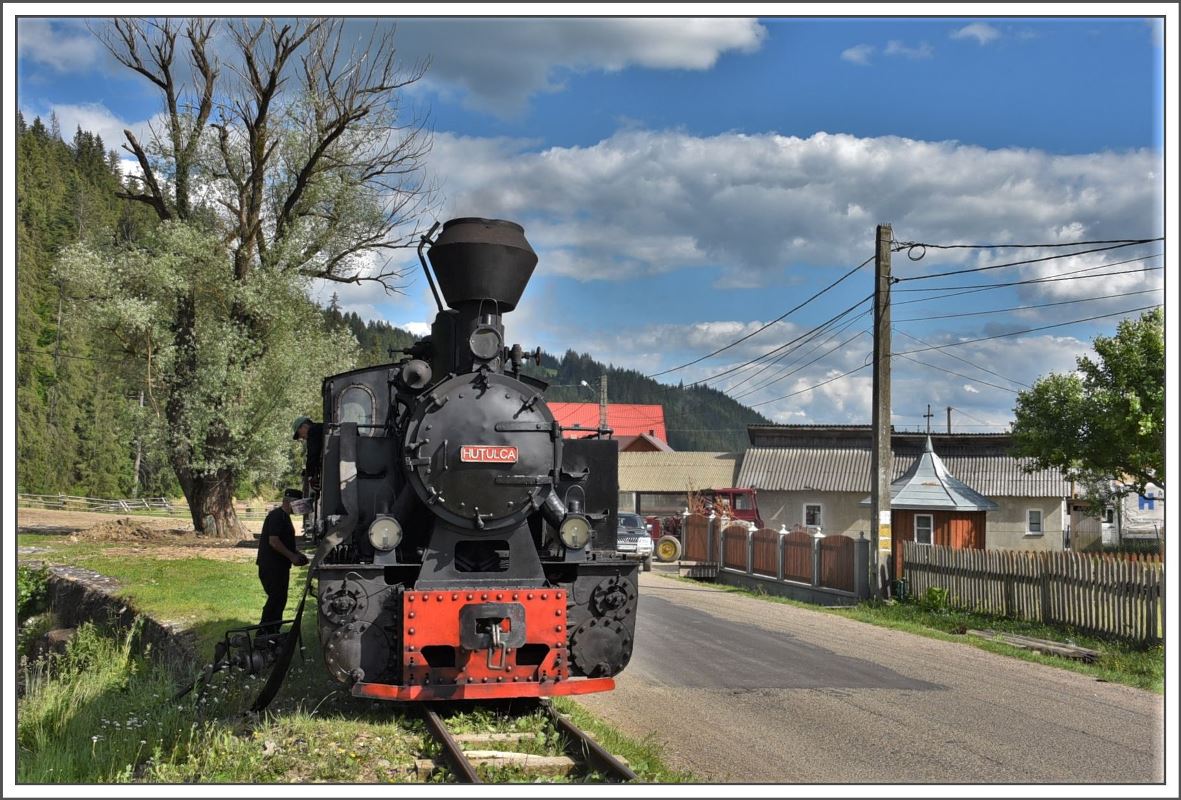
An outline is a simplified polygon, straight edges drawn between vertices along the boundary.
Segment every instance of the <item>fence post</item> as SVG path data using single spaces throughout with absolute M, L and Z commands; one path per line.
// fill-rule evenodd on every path
M 1041 617 L 1042 624 L 1052 624 L 1052 615 L 1050 599 L 1050 571 L 1048 568 L 1048 559 L 1038 559 L 1040 572 L 1039 579 L 1040 583 Z
M 821 533 L 817 532 L 812 534 L 812 586 L 816 587 L 820 586 L 820 561 L 819 542 L 825 536 Z
M 753 575 L 753 537 L 754 529 L 748 528 L 747 535 L 747 575 Z
M 864 600 L 869 598 L 869 542 L 863 530 L 855 541 L 854 558 L 854 591 L 859 599 Z
M 707 563 L 715 563 L 714 554 L 714 524 L 715 514 L 711 511 L 707 521 Z
M 778 534 L 777 543 L 777 561 L 776 580 L 780 582 L 784 580 L 783 560 L 784 556 L 785 536 L 786 527 L 781 525 L 781 530 Z

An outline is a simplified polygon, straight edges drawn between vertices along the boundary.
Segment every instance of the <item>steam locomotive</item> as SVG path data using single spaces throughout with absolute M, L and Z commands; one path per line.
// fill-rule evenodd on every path
M 515 308 L 538 261 L 519 224 L 501 220 L 462 218 L 448 221 L 434 240 L 434 229 L 421 240 L 419 256 L 438 309 L 430 335 L 416 342 L 394 363 L 333 375 L 323 380 L 323 434 L 319 489 L 304 531 L 321 544 L 312 568 L 317 587 L 319 636 L 328 672 L 357 696 L 393 700 L 484 699 L 580 694 L 608 690 L 631 656 L 637 604 L 637 562 L 615 552 L 618 450 L 607 429 L 590 438 L 566 439 L 543 397 L 548 384 L 522 371 L 528 356 L 520 345 L 506 346 L 502 316 Z

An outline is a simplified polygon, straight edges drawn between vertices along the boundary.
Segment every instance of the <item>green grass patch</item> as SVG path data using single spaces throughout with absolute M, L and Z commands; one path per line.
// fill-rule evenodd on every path
M 738 593 L 768 601 L 842 616 L 862 622 L 938 639 L 958 642 L 999 654 L 1063 668 L 1107 682 L 1119 683 L 1163 694 L 1164 672 L 1164 644 L 1140 645 L 1121 640 L 1101 638 L 1081 633 L 1071 628 L 952 609 L 942 605 L 935 599 L 927 603 L 870 601 L 849 607 L 825 607 L 761 592 L 717 584 L 710 584 L 719 590 Z M 1090 664 L 1072 659 L 1025 650 L 1000 641 L 964 635 L 967 629 L 983 629 L 1073 644 L 1100 652 L 1099 660 Z M 666 576 L 673 580 L 700 583 L 695 579 Z
M 287 783 L 419 783 L 425 778 L 413 770 L 414 759 L 433 755 L 426 731 L 414 714 L 395 704 L 355 698 L 326 674 L 318 641 L 314 605 L 307 606 L 302 626 L 304 653 L 295 655 L 283 689 L 263 716 L 244 714 L 263 683 L 231 670 L 214 675 L 200 701 L 195 692 L 177 701 L 170 698 L 197 673 L 198 664 L 162 665 L 142 655 L 138 634 L 117 637 L 83 625 L 65 655 L 24 667 L 25 692 L 18 705 L 20 755 L 17 780 L 32 783 Z M 227 629 L 255 624 L 265 598 L 253 563 L 191 558 L 152 558 L 153 545 L 137 558 L 109 554 L 108 547 L 125 548 L 129 543 L 74 542 L 62 535 L 20 534 L 18 545 L 46 548 L 32 558 L 89 568 L 121 582 L 120 596 L 157 619 L 186 622 L 197 634 L 198 655 L 205 662 Z M 561 739 L 543 714 L 499 717 L 484 707 L 459 705 L 446 719 L 451 730 L 460 733 L 473 730 L 530 731 L 539 735 L 518 745 L 494 747 L 554 755 L 561 753 Z M 687 780 L 665 769 L 651 743 L 634 743 L 593 721 L 582 708 L 567 700 L 562 706 L 609 749 L 626 757 L 644 782 Z M 597 780 L 596 775 L 541 779 L 513 767 L 485 770 L 487 781 L 514 782 Z M 293 613 L 307 570 L 293 570 L 288 614 Z M 451 780 L 446 773 L 435 773 L 432 783 Z M 182 548 L 159 544 L 162 551 Z

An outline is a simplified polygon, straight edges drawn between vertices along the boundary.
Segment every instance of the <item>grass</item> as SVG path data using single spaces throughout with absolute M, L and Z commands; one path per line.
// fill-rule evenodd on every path
M 1103 681 L 1123 684 L 1163 694 L 1164 672 L 1164 644 L 1138 645 L 1117 639 L 1106 639 L 1083 634 L 1071 628 L 952 609 L 928 609 L 915 602 L 892 602 L 870 601 L 847 607 L 825 607 L 766 593 L 712 583 L 719 590 L 742 594 L 770 602 L 791 605 L 931 638 L 957 642 L 1007 656 L 1063 668 Z M 1091 664 L 1062 657 L 1043 654 L 1018 648 L 1000 641 L 962 634 L 969 629 L 990 629 L 1000 632 L 1070 643 L 1101 652 L 1099 659 Z M 696 579 L 667 576 L 674 580 L 698 583 Z
M 414 759 L 433 754 L 423 724 L 394 704 L 354 698 L 324 671 L 317 635 L 314 604 L 307 607 L 303 621 L 304 659 L 297 654 L 282 690 L 263 716 L 243 713 L 262 686 L 258 679 L 244 681 L 231 672 L 215 673 L 201 702 L 194 691 L 180 700 L 170 699 L 195 673 L 195 665 L 162 664 L 143 656 L 138 634 L 114 636 L 87 625 L 80 628 L 65 655 L 22 667 L 26 691 L 18 704 L 18 780 L 23 783 L 315 783 L 419 783 L 426 778 L 413 771 Z M 264 599 L 254 564 L 197 558 L 152 559 L 150 545 L 142 558 L 112 557 L 103 543 L 76 542 L 59 535 L 19 534 L 18 545 L 45 548 L 33 558 L 85 567 L 121 581 L 120 596 L 157 619 L 186 620 L 197 634 L 198 653 L 204 661 L 227 629 L 255 623 Z M 540 735 L 511 749 L 553 755 L 561 754 L 560 737 L 541 713 L 524 717 L 499 716 L 484 708 L 463 705 L 448 713 L 447 724 L 455 733 L 476 730 L 529 730 Z M 609 749 L 626 757 L 643 782 L 675 782 L 689 778 L 666 770 L 652 744 L 632 742 L 595 721 L 571 700 L 561 705 Z M 532 782 L 538 779 L 516 768 L 483 769 L 485 781 Z M 294 571 L 288 613 L 292 613 L 306 570 Z M 37 616 L 28 623 L 41 631 L 51 623 Z M 595 774 L 543 780 L 596 780 Z M 445 773 L 435 773 L 432 783 L 451 779 Z

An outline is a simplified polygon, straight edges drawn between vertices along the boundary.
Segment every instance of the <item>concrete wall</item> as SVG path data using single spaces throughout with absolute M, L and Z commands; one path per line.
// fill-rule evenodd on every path
M 1062 500 L 1054 498 L 1002 498 L 992 498 L 999 506 L 998 510 L 987 512 L 986 549 L 1063 550 L 1063 523 Z M 822 530 L 826 535 L 841 534 L 857 537 L 861 532 L 869 533 L 869 507 L 858 505 L 868 493 L 810 492 L 784 492 L 760 490 L 758 496 L 760 510 L 768 527 L 776 529 L 785 524 L 789 529 L 795 524 L 804 524 L 804 504 L 819 503 L 822 507 Z M 1042 510 L 1043 531 L 1039 536 L 1027 533 L 1027 509 Z
M 866 497 L 865 493 L 811 492 L 781 492 L 759 490 L 758 495 L 759 509 L 768 528 L 776 529 L 785 524 L 790 530 L 795 524 L 805 525 L 804 508 L 806 504 L 820 504 L 822 508 L 821 530 L 827 535 L 842 534 L 856 537 L 862 532 L 869 533 L 869 506 L 859 506 L 860 501 Z
M 1061 500 L 1048 498 L 992 498 L 1000 507 L 987 513 L 986 549 L 1013 549 L 1043 551 L 1059 551 L 1063 549 L 1063 517 Z M 1029 534 L 1027 523 L 1027 509 L 1040 509 L 1042 513 L 1042 534 Z

